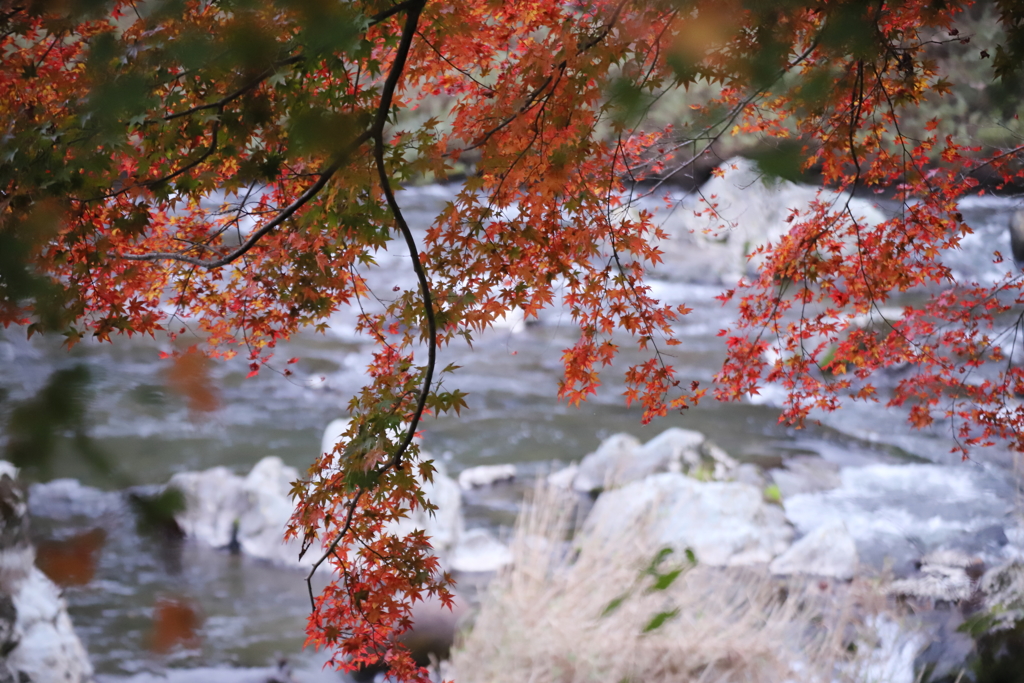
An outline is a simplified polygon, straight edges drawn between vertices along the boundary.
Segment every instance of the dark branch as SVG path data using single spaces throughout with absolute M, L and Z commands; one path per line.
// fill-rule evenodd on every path
M 418 6 L 417 12 L 421 11 L 424 4 L 424 0 L 406 0 L 398 4 L 371 17 L 369 21 L 369 26 L 372 26 L 385 20 L 407 9 L 411 11 L 414 7 Z
M 214 102 L 198 105 L 186 110 L 172 114 L 163 117 L 162 121 L 169 121 L 186 116 L 207 109 L 223 109 L 226 105 L 250 91 L 275 73 L 279 67 L 294 64 L 302 60 L 304 56 L 301 54 L 276 62 L 273 66 L 269 67 L 252 80 L 231 93 Z
M 336 160 L 318 174 L 318 179 L 305 192 L 247 239 L 241 246 L 221 258 L 209 260 L 174 252 L 152 252 L 144 254 L 122 256 L 125 260 L 144 261 L 172 260 L 207 268 L 223 267 L 246 253 L 256 245 L 262 237 L 276 228 L 315 197 L 337 171 L 345 160 L 366 142 L 372 139 L 381 139 L 397 86 L 407 58 L 425 0 L 408 0 L 371 18 L 371 26 L 405 9 L 409 11 L 394 62 L 382 89 L 381 98 L 372 127 L 358 136 Z M 174 118 L 206 108 L 223 108 L 225 104 L 253 87 L 274 72 L 270 69 L 254 81 L 217 102 L 201 106 L 170 116 Z M 172 175 L 177 175 L 196 165 L 211 154 L 216 144 L 216 136 L 211 147 L 203 157 Z M 274 67 L 300 60 L 300 55 L 280 62 Z
M 486 144 L 489 139 L 531 108 L 539 101 L 544 100 L 541 95 L 554 81 L 556 85 L 568 66 L 568 60 L 564 58 L 553 70 L 558 72 L 558 80 L 554 74 L 550 75 L 528 95 L 525 101 L 518 110 L 482 135 L 462 152 L 470 151 L 481 147 Z M 604 40 L 611 31 L 618 19 L 627 0 L 621 0 L 612 15 L 597 34 L 578 48 L 577 57 L 585 53 Z
M 428 361 L 424 376 L 423 385 L 411 423 L 402 441 L 391 459 L 380 468 L 380 473 L 399 466 L 402 458 L 412 441 L 429 395 L 436 358 L 436 323 L 428 280 L 420 260 L 417 246 L 394 195 L 384 163 L 384 143 L 383 132 L 396 88 L 404 68 L 416 30 L 420 14 L 427 0 L 416 0 L 407 4 L 408 12 L 400 42 L 390 71 L 382 89 L 381 97 L 373 127 L 369 133 L 374 139 L 374 155 L 382 187 L 389 206 L 410 250 L 413 265 L 421 290 L 427 323 L 428 343 Z M 360 498 L 364 491 L 360 488 L 351 502 L 345 524 L 314 565 L 306 579 L 312 610 L 316 609 L 311 582 L 316 571 L 337 548 L 349 531 Z
M 215 268 L 227 265 L 249 251 L 265 235 L 280 225 L 316 196 L 340 167 L 343 160 L 369 139 L 369 132 L 361 134 L 350 146 L 350 150 L 318 174 L 318 179 L 304 192 L 270 221 L 252 234 L 245 242 L 232 252 L 218 259 L 208 260 L 192 257 L 182 253 L 170 252 L 153 252 L 136 255 L 121 255 L 124 260 L 143 261 L 172 260 L 207 268 Z

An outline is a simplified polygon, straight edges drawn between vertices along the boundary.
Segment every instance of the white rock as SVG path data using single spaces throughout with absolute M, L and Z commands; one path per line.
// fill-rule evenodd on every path
M 578 474 L 579 468 L 579 464 L 573 463 L 561 469 L 548 475 L 547 482 L 552 486 L 562 489 L 569 489 L 573 488 L 574 482 Z
M 766 182 L 755 163 L 741 158 L 733 158 L 721 165 L 724 176 L 714 176 L 703 185 L 700 193 L 686 200 L 659 223 L 669 237 L 656 243 L 663 253 L 663 262 L 653 269 L 653 274 L 675 279 L 731 285 L 745 275 L 755 272 L 760 264 L 759 259 L 747 259 L 758 247 L 774 242 L 789 231 L 794 222 L 787 221 L 793 208 L 806 213 L 814 200 L 834 201 L 841 207 L 847 196 L 781 180 Z M 885 217 L 871 202 L 856 198 L 850 201 L 850 209 L 864 224 L 875 225 Z M 703 211 L 703 215 L 695 216 L 696 211 Z
M 619 473 L 618 479 L 624 482 L 635 481 L 655 473 L 667 471 L 685 471 L 701 466 L 701 447 L 705 442 L 705 437 L 701 432 L 679 428 L 669 428 L 643 445 L 632 462 L 624 464 Z
M 484 465 L 465 469 L 459 474 L 458 481 L 461 488 L 465 490 L 480 487 L 490 486 L 498 482 L 513 480 L 516 475 L 516 467 L 511 464 L 502 464 L 498 465 Z
M 858 564 L 858 556 L 855 542 L 843 522 L 833 521 L 820 526 L 794 543 L 791 547 L 773 561 L 770 566 L 770 571 L 775 574 L 787 575 L 794 574 L 806 574 L 848 580 L 853 578 Z
M 298 565 L 299 540 L 284 542 L 283 535 L 295 507 L 290 496 L 291 483 L 298 479 L 298 473 L 275 456 L 268 456 L 257 463 L 247 477 L 243 478 L 220 466 L 201 472 L 187 472 L 174 475 L 168 485 L 181 491 L 185 498 L 185 509 L 176 515 L 176 520 L 186 535 L 208 545 L 219 548 L 227 547 L 234 536 L 243 552 L 249 555 L 287 565 Z M 316 560 L 308 555 L 303 562 Z
M 444 563 L 459 540 L 464 526 L 462 510 L 461 489 L 458 483 L 448 476 L 442 463 L 435 459 L 434 464 L 436 469 L 432 482 L 421 483 L 424 495 L 437 509 L 432 515 L 420 508 L 412 511 L 409 516 L 388 528 L 394 533 L 405 535 L 421 528 L 430 539 L 431 545 Z M 420 454 L 426 459 L 431 459 L 428 454 Z
M 187 536 L 214 547 L 225 547 L 230 543 L 235 525 L 240 522 L 246 508 L 246 496 L 243 490 L 244 480 L 225 467 L 216 467 L 200 472 L 181 472 L 172 476 L 169 486 L 180 491 L 184 496 L 185 509 L 174 517 Z
M 4 461 L 0 460 L 0 477 L 6 475 L 13 479 L 17 479 L 18 473 L 18 468 L 8 461 Z
M 18 615 L 15 630 L 20 642 L 7 657 L 7 664 L 12 670 L 26 674 L 33 683 L 84 683 L 92 679 L 93 670 L 85 650 L 74 631 L 63 599 L 57 586 L 38 569 L 33 566 L 28 575 L 11 596 Z
M 702 464 L 706 465 L 710 464 L 712 468 L 711 476 L 718 481 L 731 480 L 733 472 L 739 467 L 739 462 L 727 454 L 723 449 L 719 447 L 711 441 L 705 441 L 701 447 L 701 454 L 704 456 Z
M 576 490 L 585 493 L 589 493 L 613 486 L 618 471 L 623 468 L 634 458 L 641 445 L 639 440 L 628 434 L 620 433 L 604 439 L 596 451 L 585 456 L 581 462 L 573 485 Z
M 284 564 L 297 563 L 302 544 L 296 539 L 286 543 L 281 539 L 294 510 L 294 504 L 290 493 L 292 485 L 298 478 L 297 469 L 284 465 L 279 458 L 270 455 L 257 463 L 243 482 L 242 488 L 245 498 L 245 508 L 239 523 L 238 539 L 243 553 Z
M 762 490 L 766 487 L 767 481 L 763 472 L 760 467 L 752 463 L 741 463 L 732 471 L 729 474 L 728 480 L 740 482 L 748 484 Z
M 707 440 L 703 434 L 697 431 L 671 427 L 641 446 L 634 436 L 626 434 L 616 434 L 602 442 L 597 451 L 586 456 L 580 464 L 578 473 L 573 486 L 577 491 L 587 493 L 619 487 L 657 473 L 672 472 L 707 475 L 716 480 L 728 479 L 739 464 L 723 450 Z
M 0 548 L 0 595 L 4 599 L 1 620 L 3 653 L 0 657 L 0 675 L 18 680 L 28 680 L 34 683 L 83 683 L 92 679 L 93 670 L 86 651 L 75 633 L 59 588 L 34 565 L 35 553 L 28 537 L 28 502 L 23 488 L 16 482 L 17 470 L 9 463 L 0 461 L 0 496 L 2 503 L 0 514 L 0 528 L 3 544 Z
M 458 544 L 451 555 L 450 565 L 453 570 L 463 572 L 488 572 L 495 571 L 511 563 L 512 559 L 511 551 L 507 546 L 496 539 L 486 529 L 473 529 L 464 533 Z
M 716 566 L 729 566 L 768 562 L 788 548 L 793 534 L 780 509 L 763 501 L 761 491 L 751 485 L 735 482 L 701 482 L 677 473 L 662 473 L 602 494 L 597 500 L 584 525 L 584 533 L 603 539 L 613 547 L 625 547 L 635 540 L 657 548 L 669 546 L 679 550 L 691 547 L 700 563 Z
M 340 418 L 334 420 L 329 423 L 323 432 L 320 449 L 320 454 L 332 452 L 334 448 L 341 439 L 351 423 L 351 418 Z

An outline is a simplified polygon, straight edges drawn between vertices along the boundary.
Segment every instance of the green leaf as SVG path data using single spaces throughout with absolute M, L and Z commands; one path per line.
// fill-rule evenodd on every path
M 643 629 L 643 633 L 648 633 L 660 627 L 668 620 L 678 615 L 679 611 L 679 607 L 672 610 L 660 612 L 651 619 Z
M 683 568 L 679 568 L 664 574 L 658 574 L 655 583 L 651 586 L 650 591 L 661 591 L 666 589 L 674 583 L 677 578 L 681 575 L 684 570 Z
M 666 558 L 674 552 L 671 547 L 664 547 L 658 551 L 648 566 L 644 571 L 645 574 L 652 575 L 657 575 L 657 569 Z
M 617 609 L 625 600 L 628 596 L 628 594 L 624 594 L 615 598 L 611 601 L 608 604 L 604 609 L 601 614 L 602 618 L 606 616 Z
M 964 622 L 958 627 L 957 631 L 968 634 L 972 639 L 977 639 L 986 634 L 999 622 L 998 617 L 991 612 L 980 612 L 966 618 Z

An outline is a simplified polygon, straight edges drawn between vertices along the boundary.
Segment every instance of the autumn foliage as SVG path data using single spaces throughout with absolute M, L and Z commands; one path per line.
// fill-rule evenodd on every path
M 1016 178 L 1020 148 L 997 149 L 942 135 L 937 123 L 908 133 L 900 119 L 950 89 L 930 50 L 977 50 L 955 27 L 968 2 L 688 0 L 470 0 L 466 1 L 154 0 L 145 3 L 0 0 L 0 323 L 67 336 L 68 346 L 88 336 L 200 334 L 210 357 L 244 354 L 254 374 L 272 360 L 277 342 L 305 328 L 322 329 L 341 306 L 360 309 L 359 331 L 377 344 L 366 385 L 347 406 L 354 419 L 343 444 L 322 456 L 294 490 L 297 508 L 290 532 L 334 579 L 312 602 L 308 642 L 334 648 L 336 665 L 349 668 L 384 657 L 402 680 L 423 675 L 393 638 L 409 625 L 410 604 L 430 593 L 450 601 L 448 583 L 421 532 L 399 538 L 392 524 L 415 508 L 430 508 L 418 484 L 433 474 L 412 440 L 424 415 L 462 409 L 465 395 L 440 384 L 437 349 L 472 338 L 514 307 L 533 317 L 559 295 L 580 330 L 577 342 L 565 351 L 561 397 L 575 403 L 592 394 L 625 337 L 648 352 L 648 360 L 627 370 L 626 402 L 643 405 L 645 420 L 693 405 L 707 389 L 677 376 L 666 354 L 685 308 L 660 304 L 643 278 L 660 261 L 654 217 L 631 206 L 637 191 L 656 192 L 731 134 L 755 134 L 768 145 L 797 151 L 788 171 L 814 171 L 832 192 L 791 219 L 792 231 L 763 250 L 761 272 L 722 295 L 739 303 L 739 317 L 727 331 L 728 357 L 713 389 L 719 398 L 737 400 L 770 380 L 789 390 L 784 419 L 800 422 L 817 409 L 833 410 L 847 397 L 908 406 L 916 427 L 946 418 L 963 448 L 1003 439 L 1022 449 L 1024 373 L 1008 359 L 1020 327 L 1021 277 L 1010 276 L 995 285 L 958 282 L 939 257 L 972 231 L 957 211 L 957 200 L 978 190 L 979 170 L 996 185 Z M 466 173 L 460 190 L 417 243 L 395 194 L 400 185 Z M 408 250 L 418 286 L 392 293 L 380 307 L 363 279 L 381 249 Z M 679 115 L 676 126 L 656 125 L 645 115 L 660 98 L 699 85 L 714 93 Z M 992 77 L 1012 83 L 1022 8 L 998 2 L 1007 37 Z M 893 219 L 865 225 L 842 198 L 877 192 L 900 204 Z M 890 393 L 881 393 L 872 379 L 880 369 L 912 366 Z M 881 304 L 909 292 L 919 295 L 898 317 L 883 314 Z M 424 120 L 419 108 L 439 103 L 446 115 Z M 185 355 L 180 365 L 202 374 L 202 362 Z M 193 389 L 199 408 L 217 399 Z

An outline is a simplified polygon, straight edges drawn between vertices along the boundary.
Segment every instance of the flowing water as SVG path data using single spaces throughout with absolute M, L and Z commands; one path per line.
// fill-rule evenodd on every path
M 72 617 L 100 674 L 114 678 L 179 669 L 191 671 L 187 680 L 226 680 L 224 671 L 273 666 L 283 657 L 307 672 L 318 672 L 322 656 L 301 650 L 307 603 L 302 575 L 255 560 L 170 539 L 158 529 L 141 529 L 122 489 L 163 484 L 175 472 L 225 465 L 243 474 L 265 455 L 274 454 L 302 471 L 314 460 L 324 425 L 343 414 L 349 395 L 361 385 L 370 347 L 353 336 L 353 314 L 340 312 L 325 335 L 303 334 L 279 346 L 277 359 L 300 358 L 290 378 L 268 370 L 249 380 L 243 360 L 218 363 L 210 371 L 222 407 L 208 415 L 195 416 L 165 382 L 169 362 L 158 358 L 167 341 L 119 339 L 112 345 L 83 342 L 67 353 L 55 339 L 25 340 L 16 328 L 0 332 L 0 383 L 7 407 L 36 393 L 56 369 L 81 365 L 90 369 L 89 435 L 111 468 L 98 468 L 74 449 L 71 437 L 59 439 L 56 455 L 28 474 L 48 483 L 32 489 L 35 533 L 43 548 L 74 547 L 87 566 L 65 589 Z M 555 401 L 562 349 L 574 342 L 571 320 L 554 310 L 536 326 L 491 330 L 472 346 L 443 348 L 438 362 L 463 366 L 449 382 L 470 394 L 470 411 L 426 421 L 424 448 L 445 463 L 450 475 L 478 464 L 516 463 L 523 480 L 584 456 L 605 437 L 623 430 L 646 440 L 671 425 L 700 430 L 737 458 L 773 467 L 790 455 L 815 454 L 843 465 L 913 462 L 951 462 L 949 435 L 940 425 L 930 432 L 909 432 L 902 413 L 871 404 L 858 404 L 800 430 L 779 424 L 770 389 L 762 401 L 727 405 L 708 400 L 699 407 L 641 427 L 639 410 L 622 407 L 622 378 L 610 369 L 597 396 L 577 409 Z M 683 379 L 708 385 L 724 354 L 718 331 L 734 312 L 713 299 L 719 288 L 655 281 L 656 293 L 667 301 L 686 304 L 694 310 L 677 329 L 685 344 L 673 353 Z M 994 281 L 1008 266 L 991 264 L 991 250 L 1010 251 L 1004 225 L 1017 200 L 995 199 L 964 204 L 965 219 L 978 230 L 949 261 L 961 276 Z M 467 524 L 506 533 L 514 519 L 523 484 L 467 496 Z M 405 191 L 402 199 L 411 222 L 423 228 L 452 192 L 446 187 Z M 371 285 L 413 284 L 403 252 L 380 254 L 381 268 L 369 275 Z M 157 620 L 170 613 L 191 637 L 163 652 Z M 989 449 L 967 466 L 1005 472 L 1011 460 L 1005 450 Z

